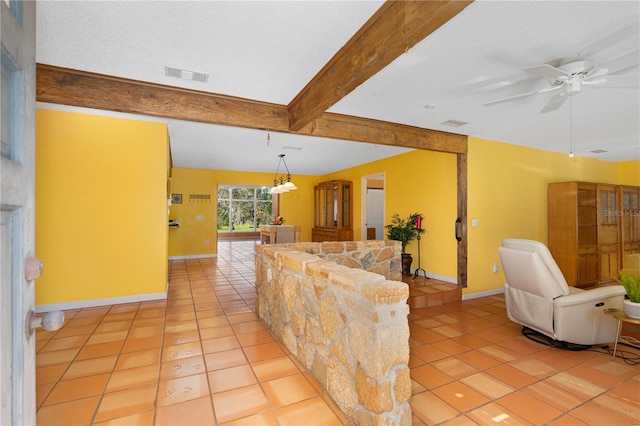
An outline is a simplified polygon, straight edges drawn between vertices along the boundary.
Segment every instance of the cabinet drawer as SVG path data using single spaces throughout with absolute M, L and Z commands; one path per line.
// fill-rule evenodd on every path
M 578 254 L 593 254 L 597 253 L 597 246 L 593 245 L 595 246 L 582 246 L 578 247 Z
M 618 245 L 616 244 L 604 244 L 600 246 L 601 253 L 602 252 L 617 252 L 618 250 Z

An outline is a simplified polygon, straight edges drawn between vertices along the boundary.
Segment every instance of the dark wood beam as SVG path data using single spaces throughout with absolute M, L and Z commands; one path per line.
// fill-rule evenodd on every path
M 298 131 L 293 133 L 372 143 L 379 144 L 454 153 L 467 153 L 467 136 L 388 122 L 352 116 L 329 113 L 323 113 L 318 119 Z
M 288 115 L 286 106 L 137 81 L 38 64 L 36 70 L 36 101 L 173 119 L 266 130 L 347 140 L 455 153 L 467 152 L 467 136 L 380 121 L 335 114 L 325 113 L 308 125 L 296 132 L 290 132 L 288 125 Z
M 292 131 L 300 130 L 356 88 L 466 8 L 473 1 L 453 0 L 437 0 L 435 1 L 387 1 L 303 89 L 289 104 L 289 126 Z
M 288 113 L 285 106 L 161 85 L 45 65 L 36 64 L 36 101 L 44 102 L 174 119 L 258 129 L 270 129 L 276 131 L 288 131 Z

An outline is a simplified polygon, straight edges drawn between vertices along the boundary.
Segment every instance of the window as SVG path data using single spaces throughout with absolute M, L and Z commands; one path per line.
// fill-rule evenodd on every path
M 0 74 L 1 80 L 0 96 L 1 106 L 0 145 L 1 143 L 0 155 L 15 161 L 20 162 L 22 157 L 19 144 L 20 142 L 21 117 L 18 113 L 22 107 L 22 74 L 3 47 L 1 51 L 1 70 Z
M 261 224 L 269 224 L 271 221 L 273 208 L 272 201 L 272 196 L 268 187 L 236 186 L 218 185 L 217 212 L 217 230 L 220 232 L 258 232 Z

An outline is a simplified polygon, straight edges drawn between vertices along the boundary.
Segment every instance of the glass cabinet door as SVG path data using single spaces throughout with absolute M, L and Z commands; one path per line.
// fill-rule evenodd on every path
M 351 189 L 349 184 L 344 184 L 342 190 L 342 209 L 341 213 L 342 219 L 342 226 L 347 228 L 351 226 L 350 220 L 351 202 Z

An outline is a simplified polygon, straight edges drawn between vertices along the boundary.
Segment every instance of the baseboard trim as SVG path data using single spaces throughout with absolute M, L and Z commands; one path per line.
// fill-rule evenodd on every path
M 431 279 L 431 278 L 449 283 L 457 285 L 457 279 L 452 277 L 444 276 L 432 273 L 431 273 L 427 271 L 426 276 Z M 415 270 L 411 272 L 413 273 L 411 274 L 415 276 Z M 423 276 L 422 272 L 421 270 L 419 276 Z
M 504 288 L 500 288 L 498 289 L 490 290 L 477 292 L 473 293 L 465 294 L 462 295 L 462 300 L 468 300 L 485 297 L 497 295 L 502 294 L 504 294 Z
M 142 302 L 146 301 L 163 300 L 167 300 L 167 292 L 162 293 L 154 293 L 110 298 L 98 299 L 70 302 L 66 302 L 55 304 L 44 304 L 36 306 L 36 313 L 47 312 L 59 310 L 67 310 L 87 308 L 108 305 L 114 305 L 121 304 Z
M 201 254 L 197 255 L 193 255 L 173 256 L 169 256 L 168 259 L 171 260 L 186 260 L 193 259 L 208 258 L 212 258 L 217 257 L 217 254 Z

